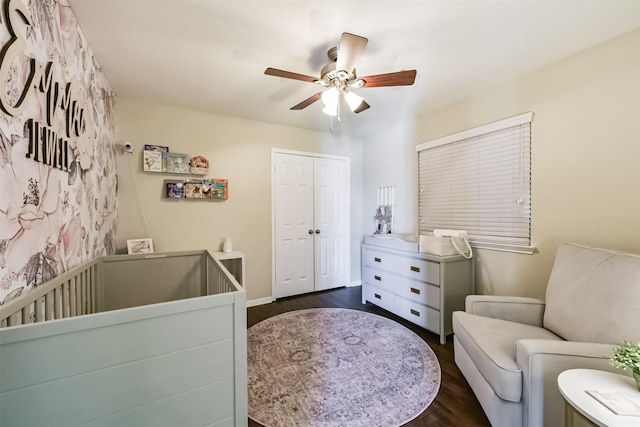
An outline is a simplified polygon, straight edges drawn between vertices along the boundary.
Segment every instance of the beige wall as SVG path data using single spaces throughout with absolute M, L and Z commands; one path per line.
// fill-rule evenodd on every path
M 429 114 L 419 120 L 415 130 L 416 144 L 528 111 L 535 113 L 532 129 L 532 239 L 539 252 L 530 256 L 482 250 L 476 253 L 477 290 L 481 293 L 543 296 L 557 245 L 564 240 L 587 245 L 640 253 L 640 30 L 625 35 L 539 70 L 513 82 Z
M 218 251 L 223 237 L 232 237 L 235 247 L 247 253 L 247 287 L 249 300 L 271 297 L 271 175 L 269 171 L 272 147 L 349 156 L 351 160 L 352 241 L 351 281 L 360 281 L 359 244 L 363 233 L 371 233 L 376 186 L 397 185 L 396 232 L 415 233 L 417 228 L 416 144 L 528 111 L 533 111 L 532 238 L 538 252 L 532 256 L 482 250 L 476 254 L 477 288 L 479 293 L 543 296 L 557 246 L 562 240 L 640 253 L 640 31 L 635 31 L 532 73 L 517 80 L 408 122 L 394 125 L 387 132 L 357 140 L 339 140 L 335 135 L 260 123 L 122 99 L 117 107 L 120 138 L 134 143 L 136 154 L 118 159 L 120 215 L 118 246 L 124 247 L 126 238 L 152 236 L 158 251 L 206 248 Z M 211 177 L 230 178 L 230 199 L 224 203 L 172 202 L 161 199 L 162 176 L 140 172 L 140 152 L 144 143 L 170 146 L 172 150 L 204 155 L 212 161 Z
M 357 139 L 340 138 L 330 133 L 316 132 L 221 116 L 125 99 L 119 99 L 117 107 L 118 131 L 120 140 L 129 142 L 134 146 L 135 154 L 119 154 L 118 167 L 120 214 L 117 245 L 123 251 L 126 247 L 126 239 L 152 236 L 156 252 L 195 249 L 221 250 L 222 240 L 226 237 L 232 238 L 234 248 L 246 253 L 246 287 L 249 301 L 271 297 L 272 254 L 271 245 L 271 149 L 276 148 L 345 156 L 351 158 L 352 249 L 351 281 L 360 281 L 359 248 L 362 232 L 362 142 Z M 220 202 L 165 200 L 162 196 L 163 181 L 176 175 L 141 172 L 141 152 L 144 144 L 167 145 L 171 151 L 204 155 L 211 163 L 208 177 L 229 179 L 230 195 L 228 201 Z

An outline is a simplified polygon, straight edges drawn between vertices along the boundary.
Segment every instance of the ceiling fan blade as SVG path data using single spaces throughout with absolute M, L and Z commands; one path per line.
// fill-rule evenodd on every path
M 336 65 L 336 71 L 345 71 L 350 74 L 353 70 L 357 61 L 364 51 L 368 43 L 368 39 L 363 37 L 348 33 L 343 33 L 341 38 Z
M 291 72 L 277 69 L 273 68 L 267 68 L 264 72 L 264 74 L 273 76 L 286 78 L 303 81 L 310 82 L 312 83 L 319 79 L 306 75 Z
M 416 70 L 410 70 L 408 71 L 403 71 L 391 73 L 368 76 L 359 78 L 365 82 L 362 87 L 368 88 L 373 87 L 398 86 L 413 85 L 416 75 Z
M 370 106 L 367 102 L 363 100 L 361 104 L 354 110 L 354 113 L 359 113 L 369 108 L 370 108 Z
M 294 110 L 301 110 L 305 108 L 315 102 L 319 100 L 321 97 L 322 92 L 320 92 L 313 95 L 305 100 L 294 106 L 289 109 Z

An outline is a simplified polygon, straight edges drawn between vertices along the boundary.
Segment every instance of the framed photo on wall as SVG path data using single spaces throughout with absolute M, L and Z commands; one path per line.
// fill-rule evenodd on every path
M 128 254 L 139 254 L 152 253 L 154 252 L 152 240 L 151 238 L 143 238 L 139 239 L 131 239 L 127 240 L 127 244 Z

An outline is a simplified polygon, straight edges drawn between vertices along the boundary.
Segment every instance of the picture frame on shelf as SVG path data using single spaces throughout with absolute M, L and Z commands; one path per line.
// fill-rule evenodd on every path
M 154 251 L 152 240 L 151 238 L 141 238 L 139 239 L 128 239 L 127 244 L 128 254 L 142 254 L 153 253 Z

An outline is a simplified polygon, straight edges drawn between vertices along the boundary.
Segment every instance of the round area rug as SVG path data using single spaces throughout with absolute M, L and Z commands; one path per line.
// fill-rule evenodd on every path
M 248 329 L 248 394 L 249 418 L 267 427 L 290 426 L 305 426 L 394 427 L 407 423 L 424 411 L 436 396 L 440 383 L 440 368 L 436 356 L 427 344 L 411 330 L 394 321 L 381 316 L 361 311 L 345 309 L 321 308 L 289 312 L 265 320 Z

